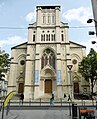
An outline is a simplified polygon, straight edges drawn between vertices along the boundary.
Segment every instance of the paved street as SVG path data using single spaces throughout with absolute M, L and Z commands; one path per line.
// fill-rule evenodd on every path
M 24 105 L 20 104 L 20 106 L 18 102 L 17 104 L 15 103 L 11 103 L 10 110 L 7 116 L 6 113 L 7 112 L 5 108 L 4 114 L 4 118 L 3 119 L 72 119 L 71 115 L 70 117 L 69 105 L 66 104 L 65 106 L 65 104 L 61 106 L 60 103 L 57 104 L 53 106 L 50 106 L 48 102 L 48 105 L 47 103 L 43 104 L 40 106 L 39 105 L 41 104 L 36 105 L 36 103 L 32 105 L 33 104 L 29 105 L 29 103 L 26 104 L 25 102 Z M 87 107 L 87 109 L 90 109 L 95 110 L 95 106 L 90 105 L 89 107 L 89 105 L 85 107 Z M 2 119 L 2 111 L 0 113 L 0 119 Z M 78 116 L 79 114 L 79 110 L 77 110 L 78 112 Z M 94 113 L 97 114 L 97 112 Z
M 29 119 L 27 118 L 32 119 L 71 119 L 68 113 L 68 110 L 63 111 L 65 110 L 18 110 L 20 111 L 16 110 L 10 110 L 8 114 L 8 116 L 6 116 L 6 112 L 5 111 L 4 118 L 5 119 Z M 0 116 L 1 118 L 1 114 Z

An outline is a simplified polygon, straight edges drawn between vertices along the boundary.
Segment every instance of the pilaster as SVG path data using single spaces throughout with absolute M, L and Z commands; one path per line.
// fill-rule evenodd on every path
M 17 65 L 18 63 L 15 58 L 16 58 L 15 53 L 15 49 L 12 49 L 12 53 L 11 57 L 12 55 L 10 66 L 9 78 L 8 83 L 8 93 L 14 90 L 16 90 L 16 72 L 15 72 L 17 69 Z
M 31 46 L 33 45 L 28 45 L 27 48 L 26 64 L 25 75 L 25 79 L 24 92 L 24 96 L 25 100 L 29 100 L 33 98 L 32 96 L 35 94 L 33 94 L 34 90 L 33 84 L 34 82 L 34 71 L 33 73 L 34 69 L 34 56 L 35 58 L 34 53 L 34 49 L 35 51 L 34 46 L 35 45 Z

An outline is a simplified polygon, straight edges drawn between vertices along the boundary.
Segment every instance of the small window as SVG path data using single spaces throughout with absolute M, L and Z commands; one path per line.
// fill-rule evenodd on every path
M 48 23 L 50 23 L 50 15 L 48 15 Z
M 43 41 L 43 35 L 41 35 L 41 41 Z
M 45 16 L 43 14 L 43 25 L 45 22 Z
M 49 35 L 47 33 L 46 35 L 46 41 L 50 40 L 49 39 Z
M 55 34 L 51 34 L 51 41 L 55 41 Z
M 52 18 L 52 22 L 54 25 L 55 21 L 55 18 L 53 14 Z
M 62 41 L 64 41 L 64 35 L 62 33 L 61 36 Z
M 75 59 L 73 59 L 72 63 L 75 64 L 77 64 L 77 60 Z
M 43 41 L 45 41 L 45 33 L 43 36 Z
M 51 34 L 51 39 L 53 42 L 53 34 Z
M 33 41 L 35 41 L 35 35 L 33 35 Z
M 54 35 L 54 42 L 55 40 L 55 33 Z
M 25 63 L 24 59 L 23 61 L 22 59 L 20 62 L 21 65 L 24 65 Z
M 50 33 L 49 35 L 49 42 L 50 40 Z

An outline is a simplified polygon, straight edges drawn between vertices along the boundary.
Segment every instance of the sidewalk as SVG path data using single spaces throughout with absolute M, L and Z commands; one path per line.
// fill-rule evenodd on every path
M 9 115 L 6 115 L 6 111 L 5 109 L 4 118 L 5 119 L 29 119 L 27 118 L 32 119 L 71 119 L 71 118 L 68 114 L 68 110 L 63 111 L 65 110 L 10 110 L 8 114 Z M 0 111 L 0 117 L 2 117 L 2 113 Z

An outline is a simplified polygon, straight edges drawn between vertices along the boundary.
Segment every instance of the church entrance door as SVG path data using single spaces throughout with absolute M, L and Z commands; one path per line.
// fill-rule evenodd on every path
M 74 93 L 79 93 L 79 83 L 74 83 Z
M 52 93 L 52 80 L 50 79 L 46 79 L 45 82 L 45 93 Z
M 24 83 L 19 83 L 18 89 L 18 93 L 23 93 L 24 91 Z

